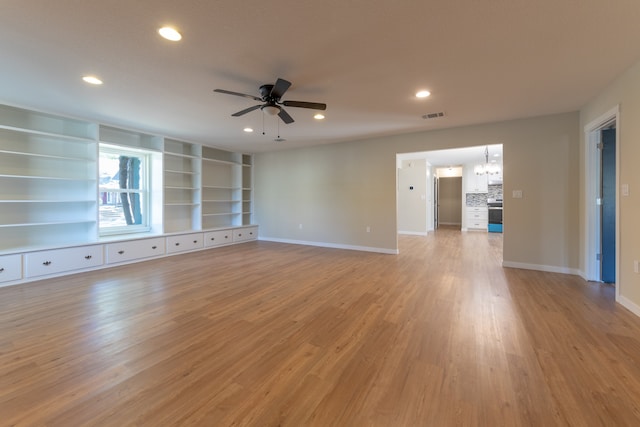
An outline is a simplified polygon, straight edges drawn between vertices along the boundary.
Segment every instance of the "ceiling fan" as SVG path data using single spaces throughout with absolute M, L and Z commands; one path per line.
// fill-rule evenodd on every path
M 259 87 L 260 97 L 221 89 L 214 89 L 215 92 L 248 98 L 262 103 L 245 109 L 235 113 L 231 116 L 238 117 L 255 110 L 260 109 L 264 112 L 271 115 L 278 115 L 283 122 L 287 124 L 293 123 L 294 119 L 281 107 L 283 106 L 312 109 L 317 110 L 326 110 L 326 104 L 312 102 L 281 100 L 281 98 L 291 85 L 289 81 L 279 78 L 274 84 L 265 84 Z

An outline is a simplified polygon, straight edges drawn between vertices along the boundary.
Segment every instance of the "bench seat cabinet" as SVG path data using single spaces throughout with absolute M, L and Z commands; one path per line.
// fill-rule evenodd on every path
M 212 247 L 224 245 L 229 244 L 233 242 L 233 230 L 217 230 L 204 233 L 204 243 L 205 247 Z
M 190 234 L 170 236 L 167 237 L 167 253 L 175 253 L 200 249 L 204 247 L 203 240 L 203 233 L 190 233 Z
M 233 242 L 239 242 L 257 239 L 258 236 L 257 227 L 247 227 L 243 228 L 233 229 Z
M 13 281 L 22 279 L 22 256 L 19 254 L 14 254 L 10 255 L 0 256 L 0 283 L 5 282 Z
M 147 258 L 163 255 L 165 254 L 165 237 L 160 237 L 156 238 L 127 241 L 106 244 L 106 251 L 107 263 L 110 264 L 132 261 Z
M 61 273 L 69 271 L 78 270 L 101 266 L 104 262 L 103 249 L 102 245 L 87 246 L 59 249 L 27 253 L 25 256 L 25 276 L 28 278 Z

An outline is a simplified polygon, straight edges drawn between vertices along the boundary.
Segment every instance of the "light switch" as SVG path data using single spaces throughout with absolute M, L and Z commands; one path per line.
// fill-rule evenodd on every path
M 512 194 L 512 198 L 522 198 L 523 194 L 522 190 L 513 190 Z
M 629 184 L 622 184 L 621 186 L 621 190 L 622 196 L 629 196 Z

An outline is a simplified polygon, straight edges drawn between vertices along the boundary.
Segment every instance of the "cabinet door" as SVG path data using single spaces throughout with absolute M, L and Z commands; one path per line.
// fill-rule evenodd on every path
M 211 247 L 223 245 L 228 244 L 233 242 L 233 235 L 232 230 L 218 230 L 214 231 L 208 232 L 204 234 L 204 245 L 207 247 Z
M 22 277 L 22 256 L 18 254 L 12 255 L 0 256 L 0 282 L 7 282 L 16 280 L 20 280 Z
M 251 240 L 255 240 L 257 237 L 257 227 L 244 227 L 246 228 L 233 229 L 233 242 L 239 242 Z
M 111 264 L 162 255 L 165 253 L 165 239 L 161 237 L 157 238 L 112 243 L 106 245 L 107 263 Z
M 25 255 L 26 277 L 33 277 L 99 266 L 103 264 L 103 245 L 94 245 L 92 246 L 69 248 L 29 253 Z
M 167 253 L 174 253 L 198 249 L 203 248 L 203 233 L 192 233 L 192 234 L 172 236 L 167 237 Z

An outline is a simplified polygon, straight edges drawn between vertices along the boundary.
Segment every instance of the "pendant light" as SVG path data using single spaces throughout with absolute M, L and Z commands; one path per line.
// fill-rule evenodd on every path
M 477 175 L 495 175 L 500 173 L 500 166 L 495 163 L 489 163 L 488 158 L 488 146 L 485 147 L 485 164 L 479 164 L 474 167 L 474 173 Z

